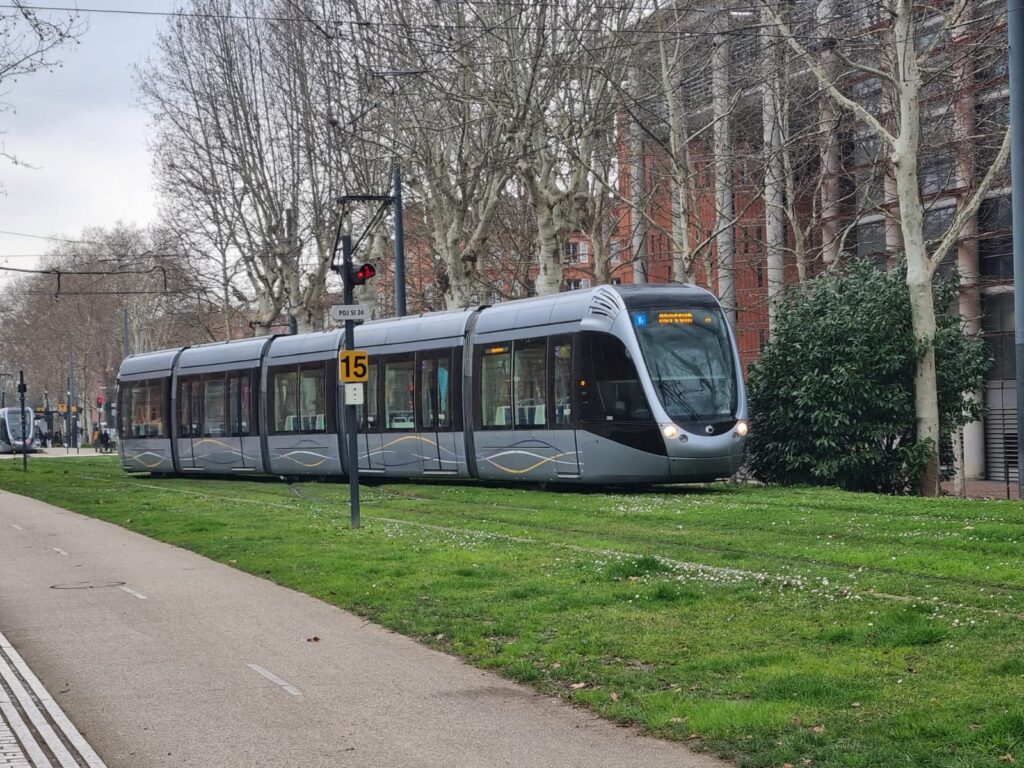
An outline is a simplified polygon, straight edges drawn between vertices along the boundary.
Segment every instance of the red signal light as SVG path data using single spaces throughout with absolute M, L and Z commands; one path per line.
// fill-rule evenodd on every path
M 372 264 L 364 263 L 356 270 L 351 275 L 351 281 L 352 285 L 363 285 L 370 279 L 376 276 L 376 269 Z

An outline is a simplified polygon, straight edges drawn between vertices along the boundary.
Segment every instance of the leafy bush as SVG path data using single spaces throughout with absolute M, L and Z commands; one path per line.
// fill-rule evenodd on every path
M 751 366 L 749 380 L 751 465 L 756 476 L 767 483 L 836 485 L 847 489 L 905 493 L 914 487 L 924 468 L 931 445 L 917 441 L 913 382 L 918 345 L 914 342 L 904 264 L 884 273 L 867 262 L 856 262 L 843 273 L 828 273 L 795 290 L 781 306 L 776 330 L 760 361 Z M 952 306 L 958 295 L 956 278 L 936 279 L 934 292 L 938 329 L 935 340 L 941 434 L 983 415 L 983 404 L 967 396 L 980 388 L 989 360 L 982 340 L 965 335 L 958 313 L 941 311 Z

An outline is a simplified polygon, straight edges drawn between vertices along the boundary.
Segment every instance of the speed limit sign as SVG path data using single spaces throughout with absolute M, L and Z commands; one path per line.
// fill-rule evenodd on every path
M 364 383 L 368 381 L 368 352 L 361 350 L 346 350 L 339 353 L 339 380 L 346 383 Z

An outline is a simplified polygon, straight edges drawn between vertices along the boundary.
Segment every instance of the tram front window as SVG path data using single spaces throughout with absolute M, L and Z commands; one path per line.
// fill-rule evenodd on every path
M 15 409 L 9 409 L 4 413 L 3 420 L 6 434 L 4 436 L 8 442 L 21 441 L 23 425 L 21 413 Z M 30 439 L 32 436 L 33 423 L 30 417 L 25 424 L 25 436 Z
M 670 417 L 678 423 L 719 421 L 732 418 L 735 412 L 737 395 L 732 347 L 724 314 L 718 309 L 691 309 L 667 308 L 632 312 L 633 325 L 640 343 L 648 369 L 663 406 Z

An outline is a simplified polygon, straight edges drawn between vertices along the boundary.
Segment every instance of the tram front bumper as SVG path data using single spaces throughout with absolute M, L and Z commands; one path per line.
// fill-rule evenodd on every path
M 744 461 L 744 446 L 745 440 L 731 432 L 710 438 L 690 436 L 687 442 L 666 440 L 669 457 L 669 471 L 673 479 L 683 482 L 708 482 L 716 479 L 727 478 L 735 474 Z

